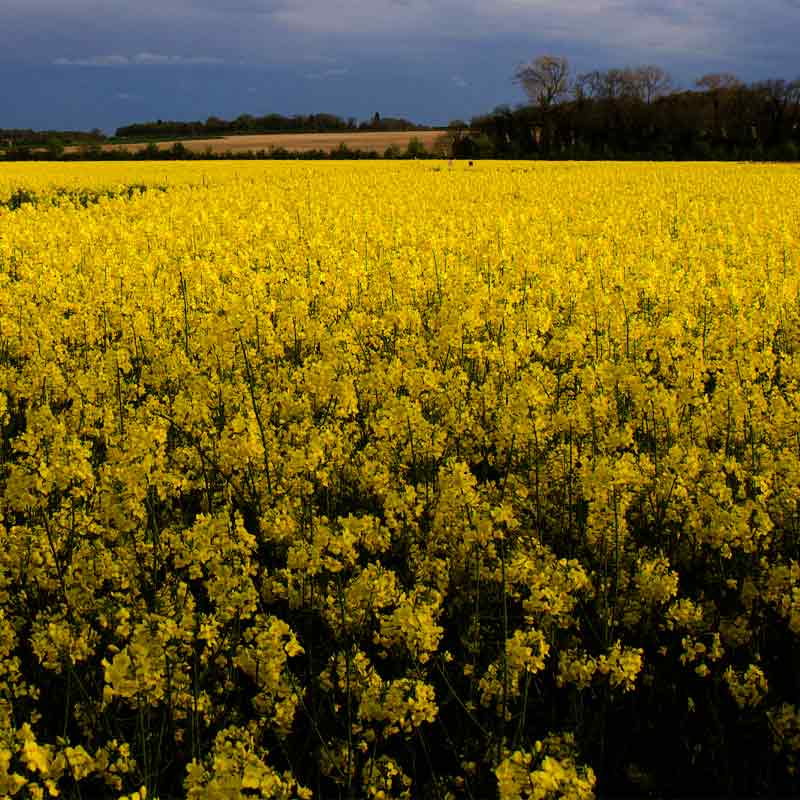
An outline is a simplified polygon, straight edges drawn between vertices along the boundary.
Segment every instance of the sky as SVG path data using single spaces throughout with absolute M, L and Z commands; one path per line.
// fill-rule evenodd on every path
M 445 124 L 453 118 L 469 118 L 503 104 L 518 105 L 526 99 L 512 78 L 517 67 L 543 53 L 567 57 L 575 72 L 652 63 L 668 70 L 677 86 L 691 87 L 695 79 L 709 72 L 732 72 L 745 81 L 800 77 L 800 0 L 562 0 L 255 0 L 0 0 L 0 128 L 103 130 L 108 133 L 130 122 L 160 119 L 205 119 L 212 115 L 230 119 L 242 114 L 330 112 L 344 117 L 401 116 L 425 124 Z

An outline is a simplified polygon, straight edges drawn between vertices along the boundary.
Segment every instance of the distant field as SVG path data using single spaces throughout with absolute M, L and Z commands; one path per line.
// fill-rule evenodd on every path
M 404 150 L 413 137 L 419 139 L 429 151 L 441 147 L 446 134 L 442 131 L 410 131 L 408 132 L 365 132 L 266 134 L 236 135 L 214 138 L 184 140 L 180 143 L 192 152 L 204 152 L 208 150 L 214 153 L 252 151 L 282 147 L 291 151 L 324 150 L 330 152 L 337 148 L 343 143 L 349 148 L 355 150 L 374 150 L 380 153 L 393 144 Z M 120 149 L 135 150 L 143 149 L 146 145 L 141 143 L 104 145 L 103 149 L 107 151 Z M 160 149 L 170 149 L 177 140 L 170 140 L 156 143 Z M 66 147 L 67 152 L 79 150 L 78 146 Z

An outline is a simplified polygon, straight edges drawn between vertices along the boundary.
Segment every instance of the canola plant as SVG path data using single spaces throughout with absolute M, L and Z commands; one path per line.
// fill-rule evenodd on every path
M 799 791 L 796 770 L 800 739 L 800 173 L 795 166 L 511 163 L 197 163 L 3 165 L 0 169 L 0 795 L 16 797 L 225 798 L 589 798 L 611 791 L 750 794 Z

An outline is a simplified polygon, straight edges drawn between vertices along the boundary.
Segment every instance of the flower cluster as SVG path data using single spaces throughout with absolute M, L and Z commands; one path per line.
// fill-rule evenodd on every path
M 780 166 L 480 163 L 480 169 L 424 162 L 5 165 L 0 170 L 0 794 L 9 796 L 244 797 L 592 797 L 595 784 L 606 794 L 635 794 L 648 783 L 672 794 L 748 793 L 800 793 L 797 775 L 783 769 L 800 753 L 797 666 L 800 648 L 800 174 Z

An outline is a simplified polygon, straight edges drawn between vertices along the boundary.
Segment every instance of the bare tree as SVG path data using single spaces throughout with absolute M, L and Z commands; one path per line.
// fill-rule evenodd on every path
M 660 67 L 653 65 L 642 65 L 631 70 L 631 80 L 635 86 L 637 95 L 646 103 L 650 104 L 659 97 L 668 94 L 672 88 L 672 82 L 668 73 Z
M 793 129 L 797 122 L 798 114 L 800 110 L 800 80 L 788 81 L 781 79 L 771 79 L 752 84 L 752 88 L 762 96 L 766 102 L 769 110 L 770 126 L 768 136 L 771 144 L 780 140 L 784 134 L 784 127 Z
M 791 81 L 787 81 L 783 79 L 774 79 L 760 82 L 753 84 L 753 88 L 762 93 L 772 103 L 782 108 L 800 102 L 800 80 Z
M 695 84 L 698 88 L 710 91 L 715 91 L 730 90 L 742 87 L 743 83 L 733 73 L 709 73 L 698 79 Z
M 590 97 L 603 100 L 618 100 L 622 98 L 637 98 L 646 103 L 652 103 L 655 99 L 668 92 L 673 84 L 669 76 L 663 69 L 652 64 L 646 64 L 640 67 L 629 67 L 608 69 L 604 72 L 587 72 L 575 78 L 575 96 L 579 99 Z
M 547 108 L 568 92 L 570 84 L 570 67 L 567 58 L 548 55 L 543 55 L 538 57 L 531 62 L 520 66 L 515 73 L 515 81 L 522 85 L 532 104 L 536 104 L 543 108 Z
M 601 73 L 597 70 L 577 75 L 573 83 L 573 92 L 577 100 L 592 99 L 598 97 L 601 83 Z
M 695 82 L 696 87 L 707 91 L 712 99 L 712 113 L 711 128 L 714 139 L 720 140 L 727 137 L 727 127 L 724 123 L 724 119 L 729 117 L 727 107 L 736 91 L 744 86 L 743 82 L 732 73 L 724 72 L 722 73 L 709 73 L 704 75 Z
M 634 74 L 630 68 L 612 68 L 602 74 L 601 95 L 608 99 L 617 99 L 625 97 L 632 97 L 636 95 L 636 88 Z

